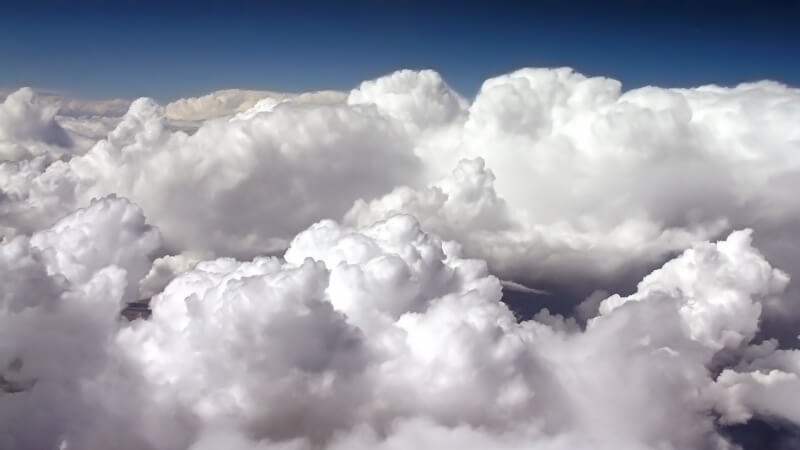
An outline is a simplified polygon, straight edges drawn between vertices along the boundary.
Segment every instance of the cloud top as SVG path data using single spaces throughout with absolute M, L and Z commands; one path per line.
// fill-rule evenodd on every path
M 356 449 L 362 448 L 739 449 L 733 427 L 747 428 L 757 421 L 800 427 L 800 415 L 791 400 L 800 392 L 797 342 L 800 292 L 790 280 L 800 275 L 800 209 L 793 195 L 800 175 L 800 90 L 768 81 L 725 87 L 623 89 L 618 80 L 585 76 L 567 68 L 525 69 L 487 79 L 473 101 L 461 97 L 435 71 L 400 71 L 360 84 L 348 93 L 283 94 L 231 89 L 162 106 L 147 97 L 124 104 L 124 114 L 113 115 L 116 102 L 98 108 L 54 102 L 28 88 L 9 95 L 0 107 L 0 445 L 12 449 Z M 128 322 L 118 314 L 130 300 L 149 300 L 152 316 Z

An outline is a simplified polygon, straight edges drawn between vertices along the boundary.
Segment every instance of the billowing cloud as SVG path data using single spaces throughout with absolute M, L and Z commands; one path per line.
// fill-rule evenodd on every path
M 0 299 L 0 373 L 5 388 L 0 391 L 0 447 L 12 449 L 57 448 L 64 436 L 74 436 L 81 448 L 99 448 L 118 439 L 114 446 L 121 448 L 138 448 L 139 422 L 125 423 L 130 417 L 124 411 L 145 407 L 140 402 L 150 401 L 135 392 L 138 372 L 125 363 L 124 356 L 114 349 L 113 342 L 119 323 L 119 313 L 126 301 L 136 298 L 136 283 L 150 265 L 150 255 L 160 247 L 159 232 L 146 224 L 139 208 L 127 201 L 111 197 L 92 202 L 90 206 L 58 221 L 52 228 L 27 236 L 18 236 L 0 245 L 0 278 L 3 288 Z M 130 433 L 124 429 L 132 425 Z
M 345 218 L 349 223 L 364 224 L 399 213 L 414 214 L 427 228 L 464 244 L 468 254 L 487 259 L 493 269 L 509 278 L 570 289 L 618 288 L 618 281 L 657 264 L 693 243 L 708 239 L 738 227 L 754 226 L 757 239 L 770 257 L 787 268 L 800 267 L 794 237 L 800 230 L 798 203 L 791 198 L 791 182 L 800 175 L 800 136 L 794 124 L 800 117 L 800 91 L 772 82 L 743 84 L 732 88 L 706 86 L 694 89 L 665 89 L 649 87 L 623 92 L 617 80 L 590 78 L 565 69 L 525 69 L 486 81 L 465 115 L 453 120 L 447 139 L 438 131 L 417 141 L 417 151 L 432 176 L 426 186 L 401 186 L 381 199 L 357 201 Z M 433 130 L 441 130 L 434 120 Z
M 487 259 L 493 269 L 507 277 L 535 283 L 573 284 L 576 277 L 607 288 L 635 267 L 651 267 L 690 245 L 738 227 L 753 226 L 767 253 L 783 265 L 794 265 L 793 252 L 783 245 L 785 233 L 798 229 L 796 204 L 786 189 L 798 170 L 796 122 L 800 113 L 798 90 L 767 81 L 730 88 L 663 89 L 651 87 L 622 92 L 617 80 L 585 77 L 568 69 L 525 69 L 488 80 L 471 104 L 450 89 L 436 72 L 401 71 L 363 84 L 349 94 L 345 104 L 317 94 L 281 97 L 258 91 L 221 91 L 202 98 L 180 100 L 163 109 L 139 100 L 114 131 L 88 154 L 36 177 L 37 186 L 71 183 L 76 187 L 57 192 L 62 214 L 96 196 L 112 192 L 133 198 L 162 227 L 170 244 L 180 251 L 213 250 L 225 255 L 244 255 L 243 247 L 280 248 L 289 236 L 315 220 L 346 215 L 349 223 L 365 225 L 397 212 L 412 213 L 429 229 L 464 244 L 469 254 Z M 4 187 L 5 191 L 20 193 L 22 205 L 13 205 L 12 222 L 28 216 L 19 227 L 28 232 L 55 220 L 44 211 L 31 211 L 30 204 L 47 204 L 52 192 L 33 192 L 28 181 L 21 187 Z M 192 137 L 169 129 L 169 110 L 190 110 L 210 118 L 224 111 L 230 118 L 207 120 Z M 216 202 L 238 209 L 240 218 L 208 206 L 209 215 L 186 209 Z M 191 222 L 179 232 L 200 235 L 177 238 L 174 227 Z M 289 192 L 280 196 L 259 194 L 260 190 Z M 267 220 L 273 225 L 267 230 L 256 226 Z M 19 179 L 28 168 L 13 169 Z M 207 237 L 224 231 L 224 238 Z
M 797 342 L 800 292 L 791 279 L 800 276 L 800 205 L 792 196 L 800 175 L 800 90 L 768 81 L 724 87 L 622 89 L 619 82 L 563 69 L 525 69 L 487 80 L 473 101 L 460 96 L 434 71 L 401 71 L 361 84 L 348 93 L 279 94 L 263 91 L 223 91 L 162 106 L 149 99 L 133 100 L 121 116 L 112 115 L 116 102 L 90 108 L 62 101 L 63 112 L 28 88 L 12 93 L 0 107 L 0 428 L 1 448 L 127 449 L 350 449 L 354 448 L 737 449 L 740 438 L 731 431 L 759 421 L 800 428 Z M 118 314 L 126 301 L 149 298 L 152 316 L 126 323 Z M 553 310 L 504 301 L 503 294 L 546 298 Z
M 0 106 L 0 162 L 24 159 L 51 152 L 59 153 L 71 147 L 72 142 L 66 131 L 54 120 L 58 108 L 42 105 L 36 105 L 33 90 L 29 88 L 23 88 L 7 96 Z
M 111 192 L 127 196 L 142 206 L 148 216 L 157 221 L 170 247 L 179 250 L 212 250 L 221 254 L 248 255 L 284 250 L 288 239 L 298 230 L 324 217 L 335 217 L 344 213 L 356 197 L 384 194 L 399 182 L 414 178 L 418 162 L 410 148 L 411 144 L 400 128 L 368 107 L 337 105 L 306 105 L 289 102 L 247 118 L 235 117 L 207 121 L 192 135 L 167 129 L 163 109 L 151 100 L 141 99 L 135 102 L 113 131 L 84 155 L 50 165 L 32 184 L 22 173 L 32 169 L 20 166 L 2 189 L 16 195 L 13 202 L 5 202 L 10 221 L 19 220 L 18 228 L 28 231 L 52 221 L 55 214 L 64 213 L 96 196 Z
M 347 98 L 348 104 L 371 104 L 376 106 L 379 111 L 397 120 L 413 131 L 420 131 L 451 123 L 456 120 L 465 113 L 468 105 L 466 101 L 450 88 L 444 81 L 439 74 L 431 70 L 416 71 L 402 70 L 378 79 L 364 82 L 356 89 L 352 90 Z
M 708 86 L 692 89 L 644 88 L 623 92 L 617 80 L 586 76 L 564 69 L 525 69 L 488 80 L 471 104 L 456 93 L 433 71 L 401 71 L 360 85 L 346 97 L 316 93 L 297 95 L 231 90 L 174 102 L 164 109 L 139 100 L 111 134 L 87 154 L 40 174 L 30 164 L 4 168 L 25 181 L 23 186 L 3 186 L 4 191 L 17 194 L 3 204 L 16 228 L 28 232 L 53 222 L 52 208 L 31 210 L 56 195 L 61 215 L 97 196 L 115 192 L 135 199 L 162 228 L 171 246 L 180 251 L 212 250 L 222 255 L 244 256 L 244 247 L 257 247 L 258 251 L 285 246 L 286 239 L 318 218 L 346 216 L 348 223 L 364 225 L 398 212 L 414 214 L 429 229 L 462 243 L 469 254 L 486 259 L 497 273 L 533 284 L 575 284 L 612 288 L 623 275 L 657 265 L 692 244 L 740 227 L 752 226 L 768 255 L 784 266 L 795 266 L 795 248 L 786 247 L 785 236 L 799 229 L 797 205 L 788 193 L 799 169 L 796 122 L 800 113 L 799 91 L 773 82 L 750 83 L 731 88 Z M 172 129 L 169 113 L 193 118 L 200 128 L 190 136 Z M 198 204 L 228 204 L 245 213 L 206 214 L 189 209 Z M 289 192 L 279 196 L 262 194 L 260 190 Z M 176 238 L 178 224 L 184 233 L 199 235 Z M 226 119 L 198 120 L 222 114 Z M 42 188 L 60 186 L 55 194 Z M 270 221 L 268 230 L 256 225 Z M 221 231 L 226 236 L 206 238 Z
M 789 278 L 771 266 L 751 244 L 749 231 L 734 232 L 724 241 L 696 245 L 645 278 L 634 295 L 607 297 L 585 328 L 544 310 L 532 320 L 520 322 L 501 300 L 501 284 L 483 261 L 464 258 L 458 245 L 424 232 L 414 218 L 402 215 L 356 230 L 327 220 L 295 236 L 284 258 L 262 256 L 246 262 L 225 258 L 201 262 L 177 276 L 151 300 L 152 318 L 125 323 L 117 315 L 127 288 L 144 276 L 143 261 L 152 261 L 160 244 L 157 231 L 146 224 L 139 209 L 123 199 L 105 198 L 30 237 L 18 237 L 0 246 L 5 289 L 0 317 L 3 337 L 2 439 L 6 448 L 104 448 L 112 443 L 122 448 L 169 449 L 192 448 L 270 449 L 443 447 L 588 449 L 735 448 L 718 427 L 764 416 L 799 423 L 793 403 L 777 401 L 794 392 L 798 366 L 793 351 L 778 350 L 772 342 L 749 346 L 758 329 L 762 303 L 781 294 Z

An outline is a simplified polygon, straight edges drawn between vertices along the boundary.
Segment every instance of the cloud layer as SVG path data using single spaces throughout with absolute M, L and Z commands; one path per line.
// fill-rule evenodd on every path
M 151 99 L 82 105 L 23 89 L 7 96 L 0 108 L 0 445 L 12 449 L 357 449 L 361 448 L 736 449 L 740 441 L 728 430 L 759 421 L 800 428 L 800 412 L 791 400 L 800 393 L 800 291 L 790 279 L 800 277 L 800 204 L 792 197 L 800 174 L 800 90 L 767 81 L 724 87 L 621 89 L 620 82 L 561 69 L 524 69 L 487 80 L 471 102 L 452 90 L 437 72 L 404 70 L 362 84 L 348 93 L 285 94 L 229 90 L 160 106 Z M 149 298 L 153 316 L 128 323 L 118 315 L 126 302 Z M 511 288 L 551 305 L 513 311 L 502 298 Z
M 4 448 L 234 448 L 435 448 L 461 446 L 468 448 L 736 448 L 718 432 L 719 425 L 741 423 L 756 415 L 797 422 L 795 403 L 780 400 L 797 391 L 798 351 L 776 350 L 774 340 L 752 346 L 764 302 L 783 293 L 788 275 L 772 267 L 752 245 L 750 230 L 733 232 L 726 240 L 696 245 L 645 278 L 632 296 L 612 296 L 600 302 L 599 315 L 582 328 L 573 320 L 543 312 L 521 323 L 501 300 L 501 284 L 482 261 L 462 257 L 459 246 L 422 231 L 414 217 L 402 215 L 356 230 L 323 220 L 294 238 L 284 258 L 262 256 L 246 262 L 225 258 L 202 262 L 180 275 L 151 300 L 152 318 L 126 323 L 118 315 L 130 286 L 142 278 L 160 243 L 158 231 L 146 224 L 140 209 L 123 199 L 108 197 L 61 220 L 52 229 L 12 239 L 0 247 L 3 281 L 1 360 L 5 387 L 0 408 Z M 714 367 L 721 353 L 727 358 L 722 370 Z

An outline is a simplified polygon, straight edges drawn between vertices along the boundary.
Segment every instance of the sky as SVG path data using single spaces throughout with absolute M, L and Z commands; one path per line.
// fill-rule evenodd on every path
M 539 67 L 570 66 L 585 74 L 607 76 L 620 80 L 626 89 L 649 85 L 687 87 L 710 83 L 729 85 L 766 78 L 794 85 L 800 84 L 800 63 L 795 56 L 800 44 L 800 34 L 792 28 L 800 10 L 796 2 L 701 2 L 702 6 L 681 2 L 612 2 L 492 2 L 491 8 L 477 3 L 442 3 L 432 6 L 419 2 L 347 2 L 333 7 L 300 2 L 292 6 L 246 2 L 111 2 L 52 2 L 6 3 L 0 22 L 0 88 L 10 90 L 26 85 L 88 98 L 134 98 L 147 95 L 161 101 L 232 87 L 284 91 L 327 89 L 349 90 L 365 79 L 374 78 L 401 68 L 438 70 L 459 93 L 472 98 L 484 79 L 526 66 Z

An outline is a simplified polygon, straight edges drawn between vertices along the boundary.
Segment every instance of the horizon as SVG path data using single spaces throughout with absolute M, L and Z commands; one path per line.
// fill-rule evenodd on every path
M 698 7 L 683 3 L 671 8 L 657 2 L 655 11 L 634 2 L 608 2 L 591 8 L 587 1 L 561 6 L 549 2 L 528 4 L 502 2 L 488 11 L 470 2 L 463 8 L 449 8 L 448 4 L 425 7 L 413 2 L 392 2 L 375 6 L 356 2 L 337 7 L 302 3 L 293 7 L 235 1 L 230 9 L 212 2 L 186 3 L 117 3 L 99 8 L 94 2 L 79 2 L 68 7 L 58 2 L 32 2 L 8 6 L 0 21 L 0 89 L 10 91 L 25 85 L 87 99 L 153 97 L 161 103 L 224 89 L 244 89 L 295 92 L 354 89 L 363 80 L 374 79 L 400 69 L 431 69 L 437 71 L 459 94 L 472 99 L 485 79 L 525 67 L 569 67 L 588 76 L 605 76 L 622 81 L 624 91 L 648 85 L 667 87 L 694 87 L 706 84 L 729 86 L 768 79 L 793 86 L 800 85 L 800 64 L 794 56 L 800 45 L 800 34 L 793 31 L 792 13 L 800 13 L 798 3 L 771 3 L 772 7 L 756 7 L 750 2 L 706 2 Z

